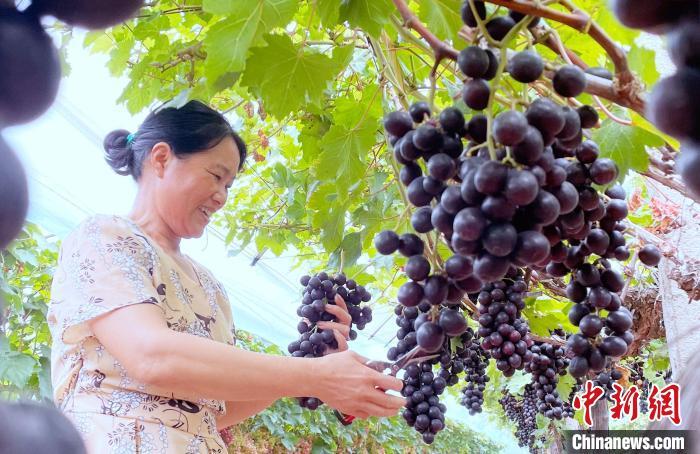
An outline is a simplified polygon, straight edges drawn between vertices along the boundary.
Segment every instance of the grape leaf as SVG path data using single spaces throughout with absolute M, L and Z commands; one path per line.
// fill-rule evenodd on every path
M 0 381 L 7 380 L 16 386 L 20 388 L 24 387 L 34 372 L 34 367 L 37 361 L 31 356 L 14 351 L 10 351 L 0 354 Z
M 505 387 L 511 394 L 520 394 L 523 392 L 526 385 L 532 382 L 532 377 L 530 374 L 526 374 L 522 371 L 516 371 L 514 375 L 506 380 Z
M 322 151 L 317 172 L 318 178 L 335 180 L 339 193 L 344 193 L 363 175 L 366 169 L 364 157 L 375 143 L 378 127 L 378 119 L 381 114 L 380 89 L 377 85 L 372 85 L 365 88 L 361 101 L 346 99 L 339 99 L 333 116 L 334 124 L 323 137 L 320 144 Z
M 457 32 L 461 29 L 462 25 L 460 14 L 460 0 L 440 0 L 428 1 L 424 0 L 419 3 L 418 16 L 437 37 L 443 40 L 450 40 L 454 43 L 458 43 L 458 36 Z
M 659 80 L 659 73 L 656 67 L 655 60 L 656 52 L 639 46 L 632 46 L 627 56 L 629 65 L 632 70 L 639 75 L 647 87 L 651 87 Z
M 622 180 L 630 170 L 642 172 L 648 168 L 649 158 L 645 146 L 654 147 L 662 146 L 664 142 L 661 138 L 639 127 L 622 125 L 612 121 L 606 121 L 601 128 L 593 132 L 593 136 L 600 148 L 600 156 L 614 159 L 619 169 L 618 179 Z
M 268 112 L 280 119 L 310 103 L 320 106 L 323 93 L 331 79 L 347 66 L 352 49 L 348 46 L 334 49 L 333 58 L 318 53 L 306 52 L 299 46 L 294 44 L 288 35 L 265 35 L 267 46 L 253 48 L 241 81 L 243 85 L 249 87 L 250 91 L 261 96 Z
M 361 255 L 362 251 L 362 244 L 363 232 L 352 232 L 345 236 L 342 241 L 340 246 L 330 255 L 328 266 L 329 269 L 340 269 L 340 255 L 342 250 L 344 256 L 343 269 L 344 269 L 355 264 Z
M 321 20 L 324 26 L 328 27 L 332 27 L 338 23 L 339 16 L 340 0 L 314 0 L 315 6 L 316 7 Z
M 224 19 L 214 24 L 205 36 L 203 44 L 208 56 L 205 62 L 205 75 L 209 81 L 214 82 L 224 73 L 239 71 L 245 67 L 246 56 L 251 46 L 263 45 L 263 34 L 270 31 L 275 27 L 286 25 L 292 18 L 298 7 L 298 3 L 292 0 L 204 0 L 203 7 L 206 12 L 225 16 Z
M 340 6 L 339 17 L 341 21 L 348 21 L 351 26 L 361 28 L 366 32 L 374 37 L 378 37 L 384 25 L 388 23 L 390 15 L 393 11 L 393 6 L 390 0 L 343 0 Z

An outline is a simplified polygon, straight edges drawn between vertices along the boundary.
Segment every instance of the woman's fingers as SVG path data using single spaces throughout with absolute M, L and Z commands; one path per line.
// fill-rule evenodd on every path
M 317 325 L 320 328 L 325 330 L 328 329 L 335 330 L 341 333 L 345 340 L 349 339 L 350 328 L 349 326 L 336 322 L 318 322 Z
M 344 308 L 338 305 L 327 304 L 325 307 L 325 311 L 335 316 L 338 323 L 341 323 L 345 325 L 350 326 L 352 319 L 350 315 L 347 311 L 346 307 Z
M 344 300 L 341 295 L 337 294 L 336 293 L 335 299 L 334 299 L 337 306 L 341 308 L 346 312 L 348 312 L 348 309 L 346 304 Z
M 392 390 L 400 392 L 403 387 L 403 381 L 393 376 L 380 373 L 375 374 L 375 386 L 385 390 Z
M 334 328 L 333 333 L 335 338 L 338 344 L 338 346 L 337 350 L 340 351 L 345 351 L 349 349 L 346 339 L 346 337 L 337 330 L 335 329 Z

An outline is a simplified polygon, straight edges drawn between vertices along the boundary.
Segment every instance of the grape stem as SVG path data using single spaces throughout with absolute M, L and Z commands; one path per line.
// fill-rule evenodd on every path
M 641 96 L 641 89 L 638 83 L 629 83 L 634 78 L 628 68 L 626 58 L 623 53 L 600 28 L 595 22 L 591 21 L 589 33 L 593 37 L 603 41 L 609 41 L 604 45 L 600 45 L 607 51 L 615 53 L 610 56 L 615 64 L 616 73 L 623 76 L 618 77 L 619 82 L 614 83 L 610 80 L 592 75 L 586 74 L 587 83 L 585 91 L 590 94 L 599 96 L 620 105 L 632 109 L 644 117 L 644 101 Z M 445 58 L 457 61 L 458 51 L 437 38 L 425 25 L 420 22 L 410 10 L 404 0 L 393 0 L 403 20 L 403 25 L 416 31 L 429 44 L 438 62 Z M 511 8 L 522 13 L 524 8 L 528 6 L 526 13 L 537 16 L 532 3 L 519 0 L 517 7 Z M 566 49 L 567 54 L 580 66 L 586 68 L 585 64 L 578 57 L 572 58 L 573 52 Z M 500 2 L 515 3 L 515 0 L 483 0 L 496 4 Z M 549 39 L 545 44 L 551 48 L 555 45 Z M 618 88 L 618 83 L 622 84 L 623 89 Z M 551 72 L 546 76 L 552 78 Z M 596 30 L 595 36 L 591 33 Z M 480 20 L 477 14 L 476 19 Z

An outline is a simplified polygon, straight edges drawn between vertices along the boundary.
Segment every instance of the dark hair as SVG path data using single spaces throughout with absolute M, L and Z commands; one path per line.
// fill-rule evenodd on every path
M 233 129 L 224 116 L 201 101 L 192 100 L 180 107 L 167 107 L 151 112 L 133 136 L 132 143 L 128 143 L 129 131 L 122 129 L 112 131 L 105 138 L 103 144 L 106 154 L 106 160 L 116 173 L 123 175 L 131 175 L 137 182 L 142 174 L 143 161 L 156 143 L 165 142 L 169 144 L 176 156 L 180 158 L 210 149 L 218 144 L 226 137 L 232 137 L 240 153 L 239 172 L 243 166 L 247 153 L 247 148 L 243 140 Z

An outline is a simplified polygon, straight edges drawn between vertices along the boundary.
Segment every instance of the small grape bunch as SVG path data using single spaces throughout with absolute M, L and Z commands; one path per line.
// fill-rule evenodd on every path
M 288 345 L 288 351 L 294 357 L 300 357 L 313 358 L 322 356 L 329 351 L 340 347 L 333 331 L 329 329 L 323 329 L 318 326 L 317 322 L 332 322 L 337 321 L 335 316 L 326 310 L 326 305 L 336 305 L 336 297 L 340 296 L 345 303 L 352 320 L 352 324 L 356 329 L 361 330 L 372 320 L 372 310 L 370 306 L 361 304 L 371 301 L 371 295 L 362 285 L 358 285 L 354 280 L 348 279 L 342 272 L 332 276 L 324 271 L 311 276 L 305 275 L 301 277 L 300 282 L 304 289 L 301 303 L 296 312 L 303 319 L 296 325 L 301 337 Z M 322 403 L 317 397 L 301 397 L 298 401 L 302 407 L 314 410 Z M 350 340 L 354 340 L 357 336 L 357 331 L 351 329 L 349 333 Z

